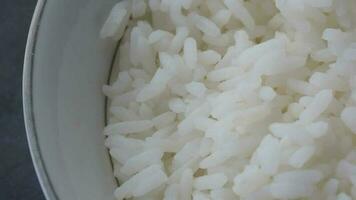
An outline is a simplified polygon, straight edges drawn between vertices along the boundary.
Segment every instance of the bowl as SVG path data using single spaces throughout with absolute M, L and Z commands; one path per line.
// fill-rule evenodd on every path
M 34 165 L 41 185 L 47 200 L 114 200 L 113 191 L 116 186 L 109 155 L 104 145 L 104 137 L 102 130 L 105 124 L 105 112 L 106 100 L 101 91 L 102 87 L 108 80 L 117 45 L 111 41 L 100 39 L 99 32 L 110 10 L 117 0 L 98 1 L 94 0 L 63 0 L 59 1 L 39 0 L 34 15 L 29 34 L 25 58 L 23 80 L 23 97 L 25 121 L 29 145 Z

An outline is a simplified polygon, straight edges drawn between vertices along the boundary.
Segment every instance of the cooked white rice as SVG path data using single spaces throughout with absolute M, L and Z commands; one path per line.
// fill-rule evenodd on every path
M 116 66 L 120 70 L 116 82 L 102 89 L 111 101 L 109 123 L 103 132 L 108 136 L 106 143 L 114 162 L 114 173 L 121 184 L 115 192 L 116 199 L 213 200 L 263 200 L 284 199 L 347 200 L 356 199 L 356 14 L 356 1 L 351 0 L 133 0 L 124 0 L 114 6 L 101 32 L 101 37 L 120 41 L 119 60 Z

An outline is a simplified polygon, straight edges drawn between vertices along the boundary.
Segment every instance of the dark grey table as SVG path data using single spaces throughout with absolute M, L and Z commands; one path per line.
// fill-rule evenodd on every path
M 34 171 L 27 144 L 22 112 L 22 97 L 21 92 L 22 78 L 23 58 L 28 29 L 31 21 L 33 11 L 37 0 L 0 0 L 0 93 L 0 200 L 44 200 L 44 198 Z

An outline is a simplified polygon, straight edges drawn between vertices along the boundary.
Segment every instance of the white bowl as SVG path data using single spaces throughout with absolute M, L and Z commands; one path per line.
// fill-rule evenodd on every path
M 99 38 L 99 32 L 112 6 L 118 0 L 107 0 L 103 1 L 93 0 L 62 0 L 54 1 L 39 0 L 34 16 L 30 32 L 26 51 L 23 82 L 24 110 L 28 139 L 35 168 L 43 190 L 48 200 L 114 200 L 113 191 L 116 185 L 113 175 L 109 156 L 104 144 L 104 136 L 102 132 L 105 122 L 105 98 L 101 92 L 102 85 L 107 82 L 111 65 L 115 52 L 116 45 L 111 41 L 104 41 Z

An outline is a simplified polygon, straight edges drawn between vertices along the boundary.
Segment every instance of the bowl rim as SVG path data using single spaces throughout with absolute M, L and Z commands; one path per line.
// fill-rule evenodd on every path
M 32 21 L 29 30 L 26 47 L 24 59 L 23 74 L 22 92 L 23 96 L 23 109 L 26 132 L 28 144 L 34 167 L 40 184 L 43 192 L 47 200 L 59 200 L 58 196 L 55 191 L 52 183 L 48 174 L 45 163 L 42 156 L 40 147 L 39 145 L 37 132 L 34 113 L 33 110 L 33 80 L 34 62 L 37 40 L 38 33 L 41 23 L 47 0 L 38 0 L 32 19 Z

